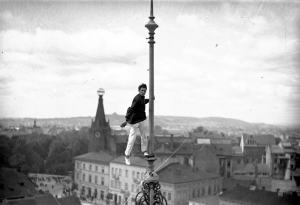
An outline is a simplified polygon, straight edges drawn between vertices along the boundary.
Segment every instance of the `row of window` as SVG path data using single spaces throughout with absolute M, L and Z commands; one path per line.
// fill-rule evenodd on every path
M 125 170 L 125 175 L 124 175 L 127 179 L 128 177 L 132 178 L 139 179 L 143 180 L 144 178 L 144 174 L 141 172 L 142 173 L 133 171 L 131 172 L 131 176 L 128 175 L 130 174 L 128 170 Z M 118 168 L 116 168 L 112 167 L 111 169 L 111 173 L 114 175 L 118 176 L 122 176 L 122 169 Z
M 104 191 L 100 190 L 99 192 L 96 187 L 92 192 L 92 188 L 90 187 L 88 187 L 82 186 L 80 190 L 81 194 L 81 195 L 88 196 L 95 198 L 102 199 L 100 200 L 105 200 L 106 197 Z
M 124 187 L 122 187 L 122 182 L 113 180 L 111 180 L 111 187 L 113 188 L 120 189 L 124 189 L 126 191 L 137 192 L 142 191 L 142 185 L 132 184 L 131 183 L 131 187 L 129 183 L 124 183 Z M 131 190 L 128 189 L 131 188 Z
M 89 174 L 87 180 L 86 179 L 86 175 L 84 172 L 82 175 L 82 181 L 87 181 L 86 182 L 98 184 L 98 176 L 94 176 L 94 178 L 91 174 Z M 100 185 L 105 185 L 105 178 L 103 177 L 101 177 Z M 79 180 L 80 180 L 80 176 L 79 173 L 76 173 L 76 179 Z M 93 179 L 91 178 L 93 177 Z
M 89 164 L 88 168 L 88 170 L 86 165 L 84 162 L 83 165 L 82 169 L 85 170 L 94 171 L 98 172 L 98 166 L 96 165 L 94 165 L 94 170 L 92 164 Z M 105 173 L 105 169 L 104 166 L 101 166 L 101 173 Z M 77 162 L 76 167 L 78 169 L 80 169 L 80 164 L 81 163 Z

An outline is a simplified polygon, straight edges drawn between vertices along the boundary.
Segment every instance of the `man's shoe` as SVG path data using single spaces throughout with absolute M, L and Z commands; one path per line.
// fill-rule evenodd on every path
M 129 156 L 125 156 L 125 161 L 126 165 L 130 165 L 130 160 Z

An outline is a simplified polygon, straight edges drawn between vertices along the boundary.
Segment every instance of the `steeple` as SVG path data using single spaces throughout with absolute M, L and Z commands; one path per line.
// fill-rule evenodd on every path
M 106 122 L 104 109 L 103 100 L 103 96 L 105 92 L 104 89 L 100 88 L 97 92 L 99 96 L 98 103 L 98 105 L 95 119 L 93 124 L 93 128 L 105 128 L 107 127 L 107 123 Z

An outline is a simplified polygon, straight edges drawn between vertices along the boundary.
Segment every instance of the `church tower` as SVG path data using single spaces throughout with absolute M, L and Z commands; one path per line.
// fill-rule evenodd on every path
M 91 127 L 89 131 L 89 152 L 95 152 L 99 150 L 113 151 L 111 148 L 111 129 L 109 124 L 109 120 L 107 123 L 105 116 L 103 101 L 103 97 L 105 93 L 104 89 L 100 88 L 99 90 L 98 88 L 97 94 L 99 95 L 98 104 L 95 120 L 92 120 Z

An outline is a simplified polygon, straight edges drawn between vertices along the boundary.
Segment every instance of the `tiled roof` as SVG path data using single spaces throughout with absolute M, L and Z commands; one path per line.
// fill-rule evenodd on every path
M 269 166 L 266 164 L 257 164 L 257 172 L 260 173 L 269 173 Z
M 193 171 L 191 167 L 189 167 L 179 164 L 171 164 L 162 169 L 158 172 L 159 177 L 159 181 L 162 182 L 174 184 L 190 182 L 202 181 L 203 180 L 220 178 L 220 176 L 212 173 L 205 172 L 200 170 L 196 171 Z
M 300 198 L 290 195 L 285 195 L 280 197 L 276 192 L 272 192 L 260 190 L 249 190 L 249 188 L 246 188 L 241 186 L 237 186 L 233 188 L 232 188 L 220 195 L 219 196 L 221 201 L 232 202 L 236 204 L 241 204 L 241 203 L 245 204 L 258 205 L 296 205 L 299 199 Z
M 223 178 L 222 184 L 222 188 L 228 190 L 226 189 L 230 189 L 237 185 L 242 186 L 248 188 L 251 186 L 249 185 L 256 185 L 255 180 L 245 180 L 230 178 Z
M 157 171 L 161 170 L 162 169 L 170 164 L 174 163 L 178 163 L 179 161 L 177 158 L 173 157 L 174 158 L 165 159 L 157 158 L 157 159 L 154 163 L 154 170 Z M 147 168 L 148 164 L 147 160 L 144 158 L 136 156 L 131 156 L 130 159 L 130 166 L 134 166 L 143 167 Z M 125 156 L 119 156 L 111 161 L 111 163 L 115 163 L 124 164 L 126 167 L 125 162 Z
M 271 153 L 276 154 L 284 154 L 284 151 L 280 146 L 276 145 L 270 145 Z
M 89 153 L 74 157 L 74 159 L 79 160 L 93 162 L 98 163 L 109 164 L 109 163 L 113 158 L 114 160 L 114 156 L 104 151 L 100 150 L 97 152 L 89 152 Z
M 5 201 L 3 205 L 60 205 L 60 204 L 51 194 L 47 194 L 45 195 L 38 195 L 34 197 L 24 198 L 20 199 L 10 200 Z
M 165 148 L 164 144 L 162 144 L 162 146 L 156 150 L 155 149 L 154 153 L 159 154 L 172 154 L 172 151 L 168 150 L 170 149 Z
M 79 199 L 74 195 L 70 195 L 72 196 L 61 197 L 63 198 L 58 198 L 58 203 L 59 201 L 60 205 L 81 205 L 81 203 Z
M 0 196 L 4 198 L 10 198 L 23 197 L 37 194 L 38 193 L 35 188 L 34 186 L 23 174 L 19 173 L 13 169 L 7 168 L 1 167 L 3 168 L 0 168 Z
M 219 205 L 219 196 L 217 195 L 213 195 L 215 196 L 206 196 L 204 197 L 191 199 L 190 202 L 194 202 L 207 205 Z
M 244 133 L 243 138 L 245 144 L 247 140 L 254 140 L 257 144 L 258 145 L 266 146 L 267 145 L 274 145 L 276 144 L 274 135 L 267 134 L 265 135 L 251 135 L 245 134 Z
M 247 163 L 245 166 L 244 171 L 247 173 L 254 173 L 255 171 L 255 166 L 251 163 Z

